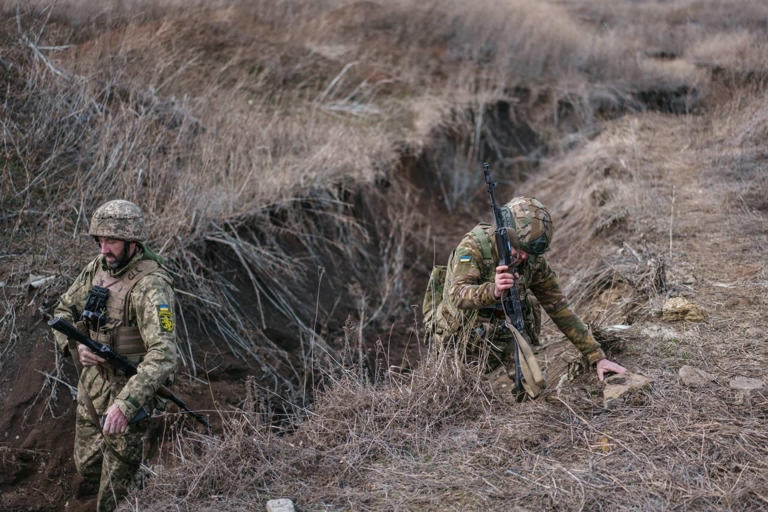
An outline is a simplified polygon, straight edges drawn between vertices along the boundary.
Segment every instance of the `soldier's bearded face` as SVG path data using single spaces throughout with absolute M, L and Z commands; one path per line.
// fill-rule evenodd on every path
M 129 260 L 129 251 L 132 244 L 125 241 L 102 237 L 98 237 L 98 241 L 100 246 L 100 252 L 109 267 L 115 270 L 124 265 Z

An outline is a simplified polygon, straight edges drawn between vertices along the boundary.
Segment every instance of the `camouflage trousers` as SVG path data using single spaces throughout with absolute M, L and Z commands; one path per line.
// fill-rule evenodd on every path
M 78 472 L 90 486 L 98 487 L 97 512 L 112 512 L 135 484 L 143 454 L 143 444 L 146 428 L 142 423 L 129 426 L 126 433 L 106 436 L 102 434 L 89 417 L 77 414 L 74 450 L 74 460 Z

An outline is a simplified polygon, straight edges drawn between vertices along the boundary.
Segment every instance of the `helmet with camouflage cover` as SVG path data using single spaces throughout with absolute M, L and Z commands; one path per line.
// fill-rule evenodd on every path
M 89 236 L 109 238 L 134 242 L 141 242 L 147 239 L 147 230 L 142 210 L 134 203 L 124 200 L 112 200 L 103 204 L 94 212 L 90 226 Z
M 511 243 L 514 248 L 535 255 L 541 254 L 547 251 L 552 239 L 554 227 L 549 212 L 543 204 L 535 198 L 522 196 L 514 198 L 501 208 L 502 217 Z

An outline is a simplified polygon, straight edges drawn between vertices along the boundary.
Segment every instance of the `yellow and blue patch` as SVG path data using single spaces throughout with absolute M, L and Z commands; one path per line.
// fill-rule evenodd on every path
M 158 315 L 159 323 L 161 330 L 168 333 L 173 332 L 174 326 L 173 315 L 168 305 L 162 304 L 157 306 Z
M 471 261 L 471 256 L 469 255 L 461 255 L 459 258 L 459 262 L 462 263 L 470 263 Z

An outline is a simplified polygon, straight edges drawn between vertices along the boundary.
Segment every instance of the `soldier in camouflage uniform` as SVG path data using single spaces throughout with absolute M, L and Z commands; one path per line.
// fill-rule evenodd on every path
M 442 300 L 435 313 L 435 338 L 439 346 L 455 346 L 468 359 L 479 363 L 488 371 L 508 362 L 511 356 L 512 334 L 505 325 L 501 299 L 503 292 L 513 287 L 516 280 L 523 309 L 525 332 L 521 333 L 531 345 L 537 345 L 541 325 L 540 306 L 581 353 L 590 365 L 595 365 L 599 379 L 603 380 L 606 372 L 620 373 L 626 371 L 623 367 L 607 359 L 600 345 L 595 340 L 587 327 L 571 309 L 554 272 L 547 263 L 543 253 L 548 250 L 553 235 L 553 224 L 548 210 L 536 198 L 516 197 L 502 207 L 502 215 L 511 245 L 510 251 L 515 264 L 513 269 L 498 265 L 499 258 L 494 227 L 486 223 L 479 224 L 462 239 L 449 258 Z
M 155 394 L 157 387 L 170 383 L 176 370 L 177 350 L 175 338 L 174 295 L 171 276 L 161 267 L 162 259 L 145 245 L 147 232 L 142 211 L 133 202 L 114 200 L 101 205 L 94 213 L 89 232 L 100 245 L 100 255 L 87 265 L 59 301 L 54 314 L 73 323 L 92 338 L 111 347 L 137 365 L 138 373 L 128 379 L 86 347 L 67 339 L 63 334 L 56 332 L 56 340 L 61 352 L 71 352 L 79 373 L 74 454 L 75 464 L 87 487 L 98 488 L 97 508 L 99 512 L 114 510 L 136 480 L 143 454 L 143 439 L 149 422 L 140 420 L 165 405 Z

